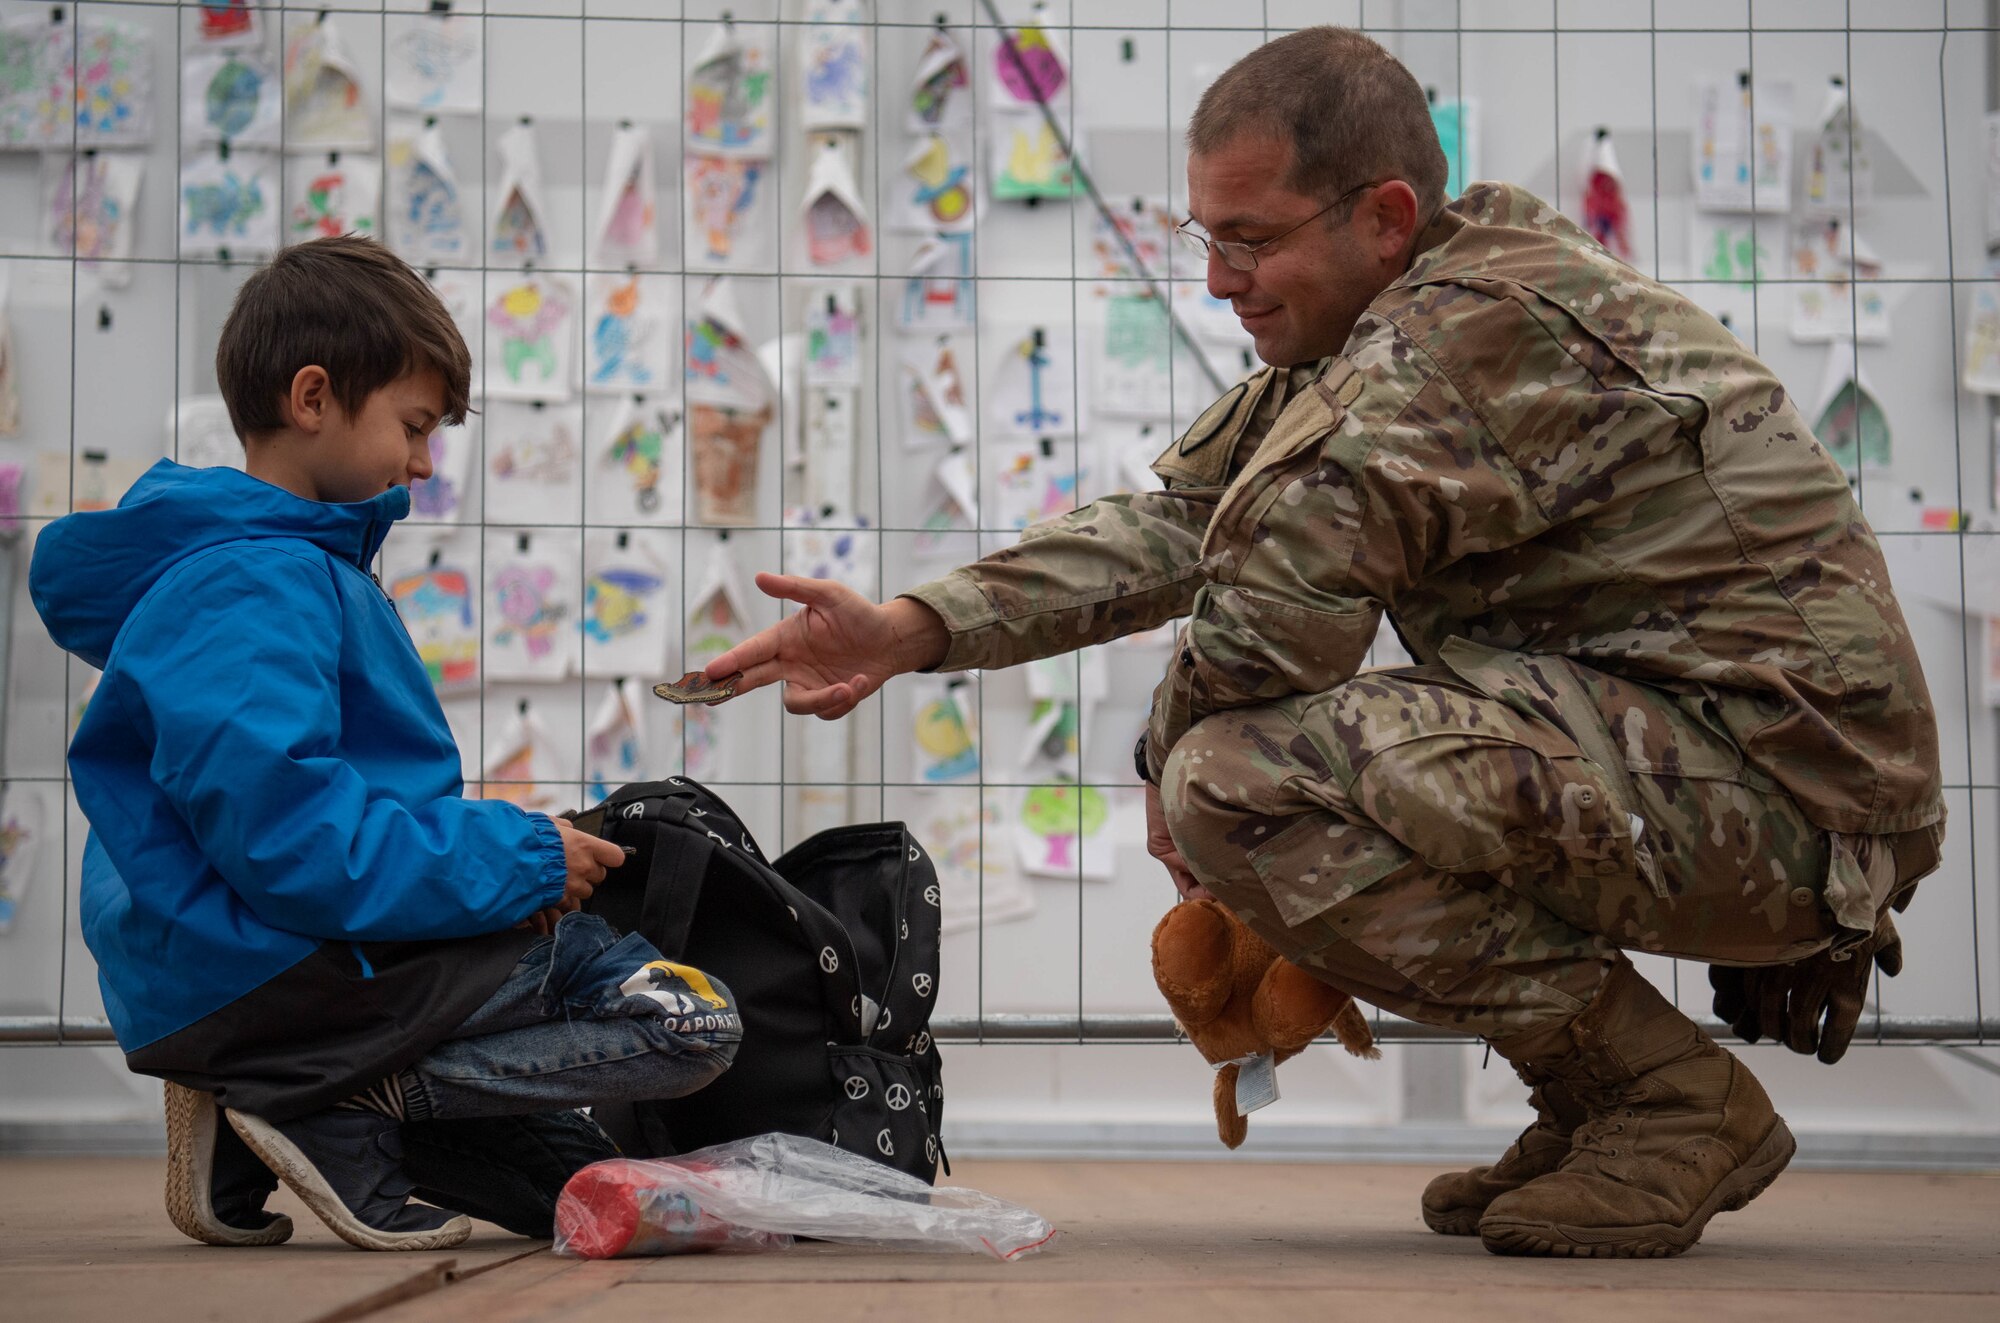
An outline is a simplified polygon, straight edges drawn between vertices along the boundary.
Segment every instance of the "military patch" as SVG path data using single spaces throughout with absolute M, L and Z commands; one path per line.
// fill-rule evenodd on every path
M 1214 438 L 1223 428 L 1233 411 L 1249 392 L 1250 384 L 1248 380 L 1238 383 L 1208 407 L 1180 437 L 1176 445 L 1176 452 L 1183 457 L 1191 455 Z
M 1238 442 L 1250 424 L 1260 404 L 1281 374 L 1275 369 L 1267 367 L 1232 387 L 1205 410 L 1191 426 L 1151 464 L 1152 470 L 1164 483 L 1188 486 L 1223 486 Z

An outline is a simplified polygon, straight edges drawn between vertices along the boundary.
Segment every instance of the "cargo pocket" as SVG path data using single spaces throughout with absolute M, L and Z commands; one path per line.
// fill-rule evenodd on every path
M 1330 814 L 1310 814 L 1249 854 L 1250 862 L 1290 940 L 1272 943 L 1294 960 L 1339 940 L 1388 966 L 1432 996 L 1441 996 L 1491 962 L 1504 948 L 1517 922 L 1512 912 L 1469 881 L 1432 868 L 1395 839 L 1378 830 L 1356 826 Z

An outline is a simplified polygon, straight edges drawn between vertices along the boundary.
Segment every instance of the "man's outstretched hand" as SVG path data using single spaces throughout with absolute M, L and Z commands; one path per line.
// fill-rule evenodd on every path
M 844 716 L 896 674 L 933 667 L 943 660 L 951 637 L 942 620 L 930 608 L 902 597 L 878 605 L 836 581 L 761 573 L 755 579 L 758 589 L 774 599 L 798 603 L 802 608 L 711 661 L 706 674 L 717 678 L 741 671 L 735 692 L 739 695 L 780 680 L 785 684 L 783 700 L 787 712 L 833 720 Z

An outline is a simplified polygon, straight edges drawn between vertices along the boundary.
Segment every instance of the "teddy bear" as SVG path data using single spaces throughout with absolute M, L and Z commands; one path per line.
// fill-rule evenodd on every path
M 1240 1059 L 1271 1052 L 1274 1065 L 1289 1059 L 1331 1027 L 1349 1054 L 1379 1059 L 1367 1021 L 1350 997 L 1282 958 L 1216 899 L 1200 899 L 1175 904 L 1154 928 L 1151 960 L 1156 982 L 1189 1040 L 1217 1070 L 1213 1095 L 1220 1139 L 1231 1150 L 1239 1146 L 1247 1135 L 1247 1120 L 1236 1107 Z

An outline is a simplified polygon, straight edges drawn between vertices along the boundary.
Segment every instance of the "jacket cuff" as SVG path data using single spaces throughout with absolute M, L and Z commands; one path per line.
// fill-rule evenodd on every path
M 971 576 L 960 569 L 898 595 L 921 602 L 937 613 L 951 634 L 946 656 L 931 670 L 937 672 L 963 671 L 985 664 L 982 648 L 984 633 L 1000 623 L 998 614 Z
M 540 888 L 534 906 L 520 917 L 526 917 L 560 902 L 566 893 L 567 879 L 566 853 L 560 833 L 549 815 L 539 812 L 528 812 L 526 816 L 535 835 L 541 859 Z

